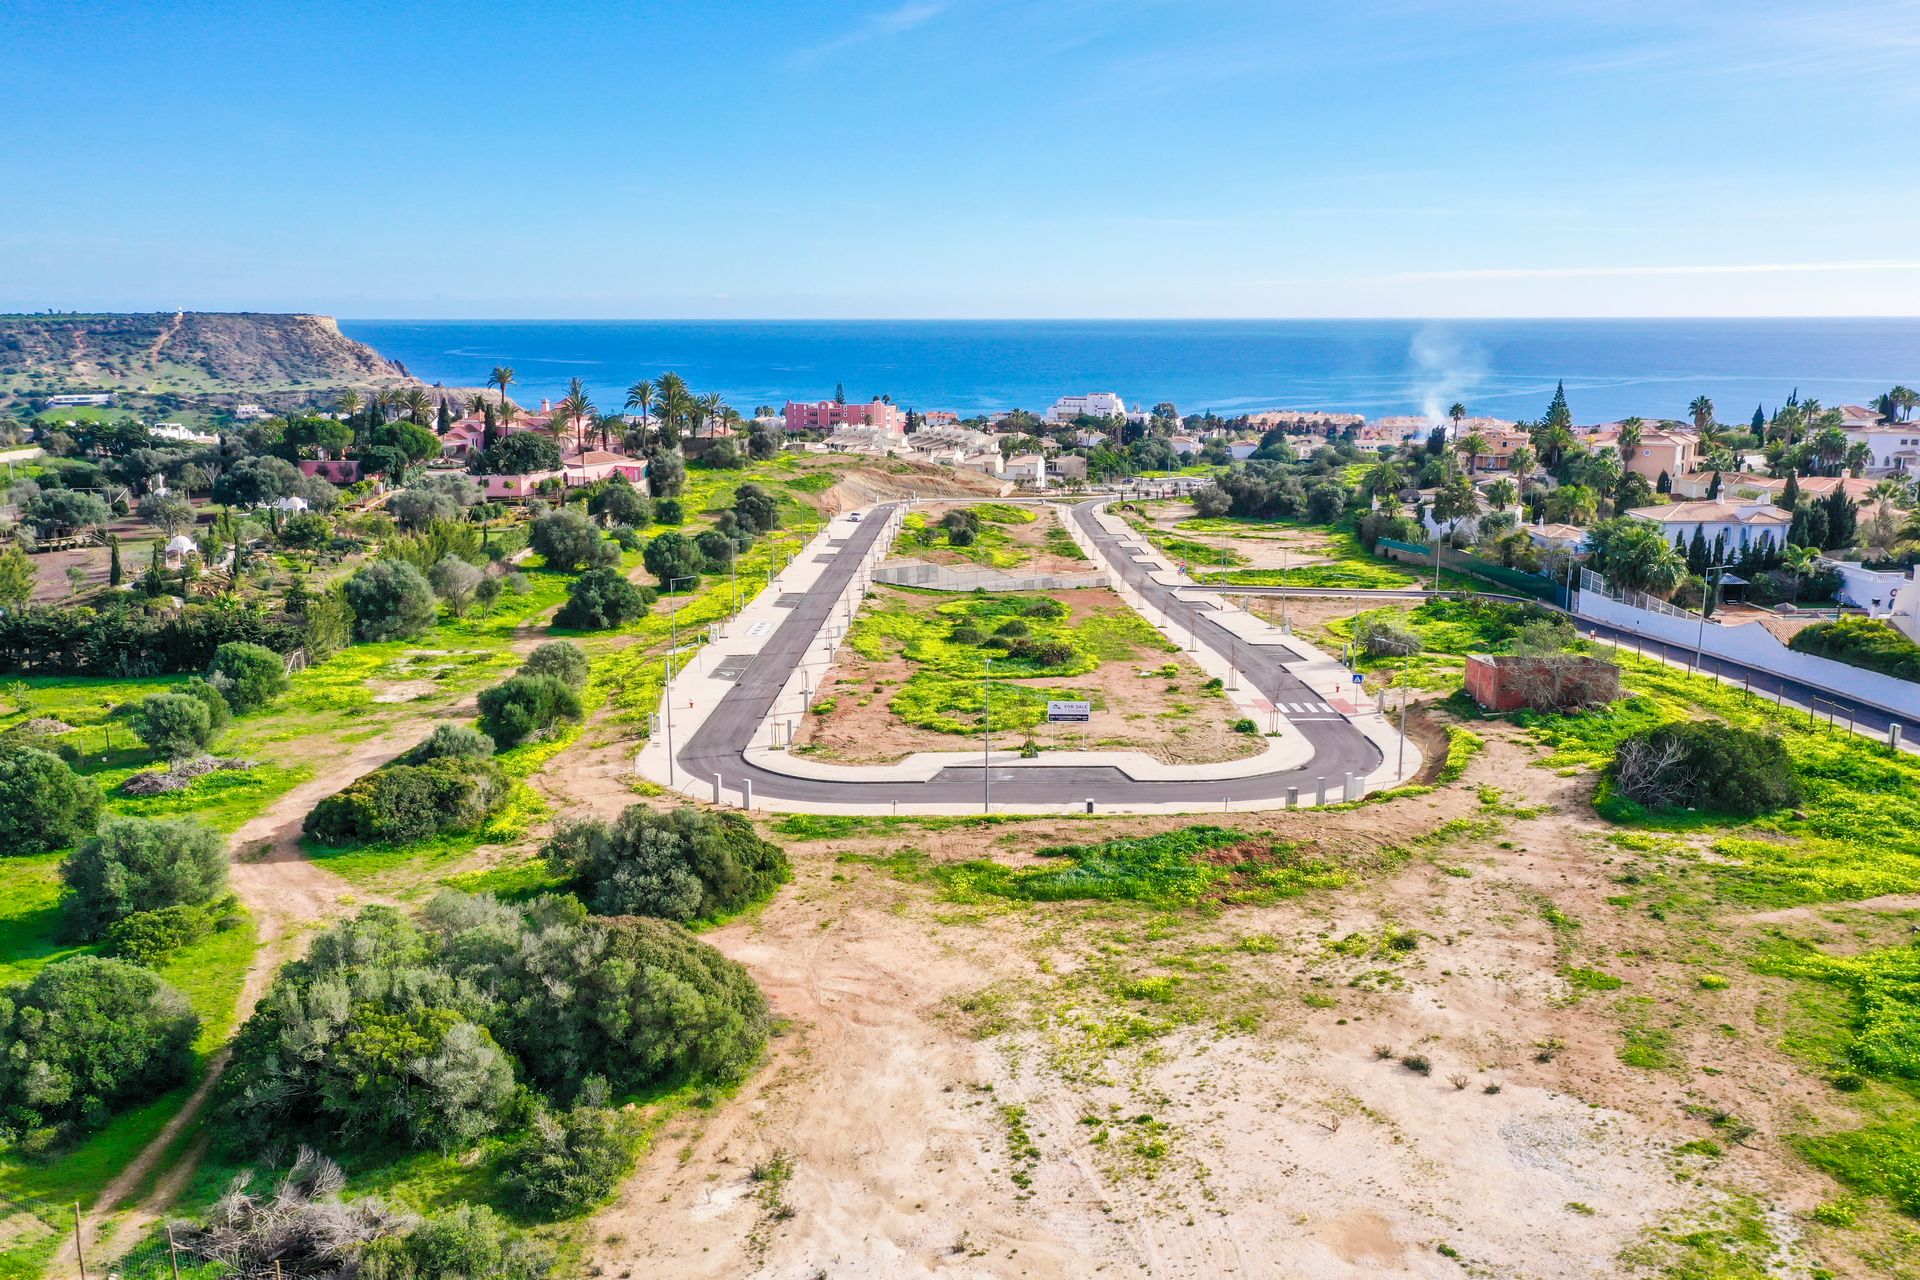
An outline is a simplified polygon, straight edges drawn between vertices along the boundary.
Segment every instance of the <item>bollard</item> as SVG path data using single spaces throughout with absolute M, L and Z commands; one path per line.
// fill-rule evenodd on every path
M 1343 802 L 1354 800 L 1354 775 L 1348 771 L 1344 776 L 1342 791 L 1342 798 Z
M 1229 796 L 1223 798 L 1223 813 L 1230 811 L 1231 797 Z
M 1291 786 L 1287 789 L 1286 804 L 1287 808 L 1292 809 L 1298 807 L 1298 802 L 1299 790 L 1297 786 Z
M 1095 800 L 1088 797 L 1085 801 L 1085 812 L 1092 815 L 1095 811 Z
M 1896 752 L 1900 749 L 1903 731 L 1902 725 L 1898 723 L 1891 723 L 1889 729 L 1889 747 Z
M 743 780 L 742 789 L 742 798 L 741 809 L 750 811 L 752 807 L 752 787 L 751 778 L 749 777 Z
M 719 805 L 722 801 L 722 776 L 717 772 L 714 776 L 714 804 Z
M 1316 780 L 1316 805 L 1324 805 L 1326 802 L 1326 779 L 1322 777 Z

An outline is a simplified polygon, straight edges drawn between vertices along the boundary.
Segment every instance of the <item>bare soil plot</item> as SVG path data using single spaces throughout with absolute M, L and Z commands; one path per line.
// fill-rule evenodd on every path
M 1529 767 L 1534 751 L 1497 725 L 1466 782 L 1419 798 L 1331 813 L 1247 815 L 1234 827 L 1292 841 L 1353 873 L 1345 886 L 1262 907 L 1165 913 L 1120 903 L 960 901 L 942 893 L 934 869 L 964 857 L 1025 864 L 1041 846 L 1171 829 L 1179 818 L 874 832 L 792 845 L 797 883 L 759 915 L 706 936 L 752 970 L 792 1029 L 737 1098 L 669 1125 L 618 1202 L 598 1218 L 586 1262 L 606 1274 L 805 1276 L 1604 1277 L 1669 1274 L 1704 1237 L 1756 1229 L 1774 1241 L 1773 1275 L 1871 1274 L 1805 1215 L 1834 1188 L 1791 1156 L 1779 1135 L 1823 1093 L 1791 1067 L 1778 1044 L 1781 991 L 1748 976 L 1731 992 L 1701 993 L 1698 940 L 1677 939 L 1654 918 L 1610 906 L 1619 855 L 1585 805 L 1592 781 Z M 1671 1060 L 1652 1070 L 1623 1061 L 1625 1048 L 1658 1034 Z M 1737 1114 L 1753 1131 L 1733 1142 L 1707 1116 Z
M 1063 699 L 1086 698 L 1096 703 L 1090 723 L 996 732 L 994 742 L 999 749 L 1015 748 L 1029 737 L 1043 750 L 1138 750 L 1170 763 L 1197 763 L 1239 758 L 1262 751 L 1265 739 L 1232 729 L 1240 713 L 1220 692 L 1206 689 L 1209 677 L 1182 652 L 1142 647 L 1127 658 L 1108 659 L 1084 674 L 1016 679 L 994 683 L 1043 690 Z M 812 706 L 832 708 L 825 714 L 807 714 L 798 727 L 797 746 L 816 758 L 854 764 L 888 764 L 920 751 L 963 751 L 980 747 L 979 734 L 947 732 L 907 722 L 892 704 L 922 665 L 890 646 L 884 658 L 863 657 L 852 644 L 843 644 L 813 691 Z M 1116 594 L 1102 588 L 1047 594 L 1069 607 L 1069 624 L 1118 615 L 1134 616 Z M 932 618 L 938 608 L 966 597 L 882 589 L 865 606 L 920 618 Z

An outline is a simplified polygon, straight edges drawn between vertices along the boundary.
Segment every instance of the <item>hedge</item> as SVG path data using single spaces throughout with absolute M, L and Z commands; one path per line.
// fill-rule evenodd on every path
M 245 608 L 232 609 L 193 605 L 153 616 L 131 609 L 59 608 L 38 605 L 0 616 L 0 673 L 21 672 L 125 677 L 208 670 L 222 644 L 245 641 L 284 654 L 308 645 L 308 623 L 302 618 Z
M 1795 651 L 1826 658 L 1906 680 L 1920 681 L 1920 646 L 1885 621 L 1854 616 L 1815 624 L 1795 633 L 1788 646 Z

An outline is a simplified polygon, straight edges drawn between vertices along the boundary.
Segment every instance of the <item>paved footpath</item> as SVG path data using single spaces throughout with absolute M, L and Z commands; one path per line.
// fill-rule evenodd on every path
M 977 753 L 925 753 L 891 766 L 836 766 L 785 752 L 790 727 L 826 669 L 906 512 L 906 504 L 890 503 L 834 520 L 676 676 L 662 699 L 661 725 L 635 763 L 639 773 L 698 798 L 767 809 L 837 813 L 1083 812 L 1215 812 L 1340 800 L 1352 773 L 1355 791 L 1379 788 L 1419 769 L 1419 753 L 1368 707 L 1354 705 L 1350 673 L 1324 654 L 1217 599 L 1185 593 L 1190 583 L 1092 500 L 1073 507 L 1067 526 L 1095 563 L 1106 565 L 1123 597 L 1228 687 L 1230 696 L 1270 734 L 1262 755 L 1211 765 L 1171 766 L 1135 753 L 1045 753 L 1030 761 L 996 750 L 985 763 Z

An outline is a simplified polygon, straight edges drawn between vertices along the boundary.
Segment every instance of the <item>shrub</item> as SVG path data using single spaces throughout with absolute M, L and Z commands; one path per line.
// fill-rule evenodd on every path
M 205 906 L 182 904 L 128 915 L 112 924 L 105 932 L 105 953 L 151 967 L 173 952 L 206 936 L 215 926 L 214 912 Z
M 626 809 L 612 825 L 593 819 L 563 826 L 545 846 L 544 855 L 552 872 L 567 879 L 597 915 L 648 915 L 683 921 L 729 914 L 767 897 L 792 874 L 783 850 L 759 838 L 748 820 L 736 813 L 685 808 L 660 811 L 636 804 Z
M 1249 735 L 1258 735 L 1260 731 L 1256 722 L 1250 718 L 1242 717 L 1233 722 L 1232 727 L 1233 731 Z
M 544 675 L 517 675 L 483 692 L 478 697 L 480 727 L 503 749 L 512 747 L 537 734 L 545 733 L 561 720 L 579 720 L 583 711 L 575 691 L 556 677 Z
M 529 546 L 543 558 L 548 568 L 569 573 L 580 568 L 607 565 L 617 558 L 617 552 L 591 520 L 577 508 L 564 508 L 533 520 L 529 534 Z
M 440 757 L 421 764 L 391 764 L 368 774 L 316 805 L 303 822 L 303 833 L 322 844 L 336 847 L 359 843 L 405 844 L 447 832 L 464 832 L 476 829 L 495 811 L 508 792 L 508 781 L 492 761 L 460 757 Z
M 575 1097 L 596 1076 L 623 1094 L 663 1080 L 733 1080 L 757 1059 L 767 1038 L 767 1006 L 745 970 L 673 923 L 653 920 L 591 918 L 575 900 L 548 896 L 520 909 L 487 897 L 446 892 L 430 903 L 421 925 L 389 907 L 372 907 L 318 935 L 307 956 L 284 967 L 237 1037 L 218 1112 L 233 1136 L 271 1142 L 314 1132 L 453 1148 L 492 1131 L 511 1115 L 515 1064 L 521 1077 L 550 1092 Z M 596 1147 L 583 1128 L 579 1142 Z
M 656 522 L 669 525 L 680 525 L 684 519 L 683 505 L 677 497 L 668 496 L 655 499 L 653 503 L 653 515 Z
M 568 686 L 577 689 L 584 686 L 589 676 L 589 665 L 586 653 L 576 644 L 561 639 L 543 643 L 534 649 L 523 662 L 519 670 L 520 674 L 532 676 L 554 676 Z
M 546 1245 L 518 1236 L 496 1212 L 482 1204 L 463 1203 L 424 1221 L 403 1235 L 378 1238 L 360 1250 L 358 1275 L 364 1280 L 507 1280 L 542 1280 L 553 1270 L 554 1260 Z
M 1417 635 L 1396 620 L 1380 618 L 1363 618 L 1356 631 L 1356 638 L 1363 651 L 1370 657 L 1398 657 L 1409 656 L 1420 652 L 1423 646 Z
M 589 500 L 589 511 L 615 524 L 636 528 L 646 527 L 653 520 L 652 506 L 648 499 L 622 477 L 610 482 Z
M 637 587 L 618 570 L 611 568 L 595 568 L 585 572 L 570 585 L 568 599 L 555 616 L 555 625 L 584 630 L 603 630 L 618 626 L 644 614 L 651 603 L 650 592 Z
M 186 1079 L 192 1065 L 192 1046 L 200 1025 L 184 996 L 148 970 L 122 960 L 83 955 L 44 967 L 29 983 L 0 990 L 0 1104 L 0 1139 L 50 1125 L 94 1129 L 123 1105 L 151 1100 Z
M 1776 737 L 1715 722 L 1670 724 L 1634 734 L 1620 741 L 1607 775 L 1619 794 L 1649 808 L 1685 807 L 1748 817 L 1797 803 L 1803 795 L 1784 745 Z
M 1066 617 L 1070 611 L 1067 605 L 1060 601 L 1048 598 L 1036 600 L 1026 605 L 1022 610 L 1023 615 L 1030 618 L 1039 618 L 1047 620 L 1056 620 Z
M 217 649 L 208 674 L 208 681 L 224 695 L 234 713 L 246 714 L 270 702 L 288 687 L 284 660 L 277 654 L 261 645 L 245 642 L 226 642 Z
M 978 646 L 984 638 L 982 632 L 976 627 L 970 624 L 964 624 L 954 628 L 949 635 L 950 642 L 956 645 L 971 646 Z
M 65 926 L 74 938 L 99 939 L 112 924 L 134 914 L 179 906 L 200 906 L 225 893 L 228 863 L 220 834 L 190 818 L 153 820 L 128 817 L 108 817 L 96 833 L 63 861 L 60 871 L 66 890 L 63 906 Z
M 1795 633 L 1788 645 L 1791 649 L 1911 681 L 1920 680 L 1920 646 L 1885 621 L 1854 616 L 1814 624 Z
M 705 566 L 705 561 L 694 542 L 679 533 L 670 530 L 656 535 L 648 542 L 643 552 L 643 563 L 660 583 L 662 590 L 670 590 L 678 580 L 690 579 L 680 585 L 687 587 L 697 587 L 699 577 Z
M 206 701 L 184 693 L 157 693 L 147 695 L 140 703 L 133 717 L 133 728 L 141 740 L 153 751 L 175 757 L 197 754 L 206 747 L 214 735 L 213 718 Z
M 434 563 L 428 572 L 429 585 L 437 596 L 446 603 L 453 616 L 462 617 L 474 599 L 483 576 L 482 570 L 459 556 L 450 554 L 442 557 Z
M 541 1115 L 505 1156 L 501 1176 L 503 1184 L 539 1215 L 555 1217 L 575 1216 L 606 1200 L 633 1166 L 636 1143 L 617 1113 L 601 1107 L 579 1106 L 563 1113 Z
M 102 805 L 101 791 L 89 780 L 81 777 L 56 755 L 33 747 L 11 747 L 0 751 L 0 855 L 33 855 L 68 846 L 91 830 Z
M 413 1217 L 393 1211 L 376 1196 L 359 1197 L 349 1202 L 339 1199 L 346 1180 L 338 1166 L 303 1145 L 291 1165 L 271 1187 L 257 1192 L 252 1185 L 256 1172 L 250 1168 L 235 1176 L 201 1222 L 177 1221 L 169 1225 L 169 1235 L 187 1258 L 204 1258 L 220 1264 L 210 1268 L 195 1267 L 188 1274 L 267 1276 L 278 1272 L 289 1277 L 341 1277 L 341 1255 L 358 1250 L 362 1264 L 373 1258 L 372 1248 L 415 1225 Z M 370 1274 L 365 1265 L 356 1273 L 364 1278 Z M 396 1280 L 406 1273 L 381 1273 Z
M 355 634 L 359 640 L 372 641 L 412 638 L 425 632 L 435 621 L 437 610 L 433 590 L 419 569 L 404 561 L 382 560 L 359 568 L 344 584 L 345 595 L 355 618 Z
M 442 722 L 427 738 L 397 759 L 396 763 L 417 765 L 440 759 L 486 760 L 495 753 L 495 744 L 489 736 L 470 726 Z

